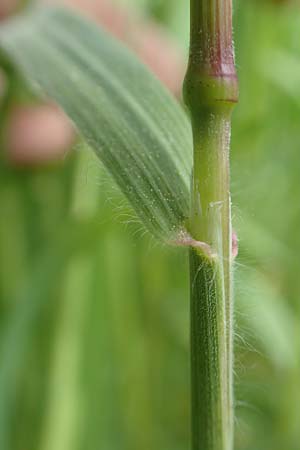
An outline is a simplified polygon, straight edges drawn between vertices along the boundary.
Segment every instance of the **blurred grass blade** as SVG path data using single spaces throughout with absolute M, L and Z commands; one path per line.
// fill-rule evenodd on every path
M 17 292 L 16 297 L 12 299 L 11 303 L 16 306 L 11 312 L 5 326 L 1 326 L 0 341 L 0 449 L 12 449 L 10 432 L 16 407 L 19 397 L 18 397 L 22 368 L 32 348 L 32 344 L 41 316 L 41 311 L 60 295 L 60 286 L 64 279 L 66 268 L 74 255 L 81 258 L 94 248 L 96 239 L 99 234 L 104 234 L 106 230 L 105 225 L 97 223 L 71 221 L 67 221 L 62 229 L 57 231 L 55 242 L 50 241 L 40 253 L 32 265 L 31 274 Z
M 264 76 L 287 95 L 289 95 L 292 101 L 299 107 L 300 103 L 300 65 L 299 56 L 287 51 L 281 50 L 268 50 L 263 56 L 260 67 Z
M 121 44 L 93 24 L 66 10 L 58 8 L 38 8 L 0 27 L 0 46 L 16 66 L 20 72 L 38 90 L 56 101 L 64 109 L 88 143 L 96 152 L 119 186 L 147 228 L 158 237 L 168 240 L 180 229 L 188 213 L 189 179 L 192 155 L 190 124 L 180 106 L 153 75 Z

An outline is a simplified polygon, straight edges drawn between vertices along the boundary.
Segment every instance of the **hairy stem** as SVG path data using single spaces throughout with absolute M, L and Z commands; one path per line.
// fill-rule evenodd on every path
M 191 114 L 194 144 L 194 163 L 192 181 L 191 212 L 189 229 L 193 238 L 208 245 L 211 251 L 205 253 L 195 248 L 190 250 L 191 302 L 191 367 L 192 389 L 192 450 L 233 450 L 233 397 L 232 378 L 233 344 L 231 273 L 232 255 L 231 246 L 232 236 L 231 230 L 229 154 L 231 114 L 238 97 L 237 81 L 234 64 L 231 17 L 232 13 L 231 0 L 191 0 L 191 35 L 189 64 L 184 85 L 184 97 Z

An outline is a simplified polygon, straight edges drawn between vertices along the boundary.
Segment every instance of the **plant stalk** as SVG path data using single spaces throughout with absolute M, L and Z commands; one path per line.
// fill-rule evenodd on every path
M 193 239 L 206 245 L 196 245 L 190 249 L 191 315 L 191 385 L 192 407 L 192 450 L 233 450 L 233 367 L 232 278 L 231 274 L 232 256 L 231 207 L 230 192 L 229 155 L 231 120 L 232 109 L 238 100 L 238 86 L 234 63 L 234 55 L 232 39 L 232 0 L 191 0 L 190 58 L 184 85 L 184 99 L 190 111 L 192 125 L 194 146 L 194 162 L 192 178 L 191 210 L 189 230 Z

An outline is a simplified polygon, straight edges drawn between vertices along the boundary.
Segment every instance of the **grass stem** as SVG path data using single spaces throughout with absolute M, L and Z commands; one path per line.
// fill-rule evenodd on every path
M 232 252 L 231 211 L 229 164 L 229 154 L 231 119 L 232 110 L 238 99 L 238 87 L 234 64 L 234 57 L 232 39 L 232 9 L 231 0 L 191 0 L 191 34 L 189 63 L 184 85 L 184 97 L 191 114 L 194 146 L 194 160 L 192 180 L 191 210 L 189 230 L 193 238 L 208 245 L 210 251 L 205 253 L 193 247 L 190 251 L 191 308 L 192 446 L 192 450 L 232 450 L 233 446 L 233 365 L 232 282 L 231 278 Z

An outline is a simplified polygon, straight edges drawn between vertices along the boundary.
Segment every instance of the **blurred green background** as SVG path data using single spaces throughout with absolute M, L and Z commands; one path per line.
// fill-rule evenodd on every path
M 189 446 L 188 270 L 185 252 L 160 246 L 144 233 L 111 181 L 89 150 L 80 142 L 61 164 L 37 169 L 15 169 L 6 163 L 2 150 L 0 160 L 0 450 L 187 450 Z M 300 6 L 299 2 L 256 0 L 236 0 L 234 10 L 235 40 L 240 86 L 240 102 L 234 114 L 232 144 L 232 183 L 234 226 L 239 236 L 239 255 L 235 264 L 236 340 L 235 371 L 236 407 L 236 450 L 300 450 L 300 196 Z M 188 46 L 188 0 L 123 0 L 122 3 L 135 5 L 145 17 L 152 17 L 166 27 L 186 54 Z

